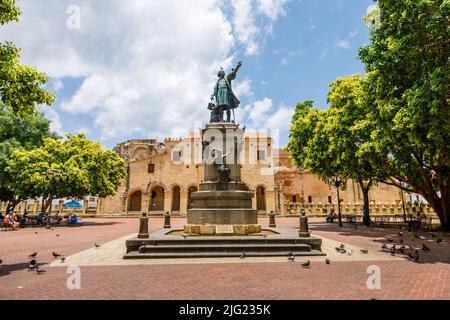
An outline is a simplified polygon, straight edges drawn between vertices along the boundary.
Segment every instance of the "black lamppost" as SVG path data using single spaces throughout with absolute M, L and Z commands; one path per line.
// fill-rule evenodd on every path
M 53 169 L 49 171 L 40 173 L 45 177 L 46 177 L 49 183 L 49 194 L 52 198 L 57 188 L 57 187 L 63 184 L 67 180 L 67 176 L 68 176 L 67 172 L 61 172 L 57 169 Z M 50 205 L 51 207 L 51 202 Z
M 276 195 L 276 213 L 280 214 L 282 213 L 281 202 L 281 194 L 283 190 L 282 191 L 281 183 L 277 183 L 275 188 L 274 188 Z
M 342 186 L 342 181 L 337 175 L 329 180 L 329 184 L 335 187 L 336 187 L 337 191 L 338 210 L 338 225 L 339 227 L 343 227 L 341 210 L 340 201 L 340 194 L 339 192 L 341 184 Z

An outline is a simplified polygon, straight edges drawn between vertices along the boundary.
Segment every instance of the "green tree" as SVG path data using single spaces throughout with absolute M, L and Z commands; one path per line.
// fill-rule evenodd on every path
M 3 25 L 9 22 L 14 21 L 19 21 L 19 18 L 21 14 L 21 10 L 19 8 L 15 7 L 15 4 L 16 0 L 1 0 L 0 3 L 0 24 Z
M 364 219 L 364 224 L 370 226 L 369 201 L 369 192 L 371 187 L 379 182 L 384 181 L 386 177 L 382 167 L 384 157 L 372 149 L 367 147 L 366 143 L 372 141 L 372 132 L 375 128 L 375 124 L 370 113 L 371 109 L 369 95 L 365 89 L 367 85 L 361 74 L 355 74 L 355 75 L 339 78 L 330 85 L 330 90 L 328 94 L 328 100 L 331 104 L 327 112 L 328 121 L 327 134 L 330 141 L 329 152 L 335 156 L 333 161 L 347 179 L 352 179 L 357 182 L 362 191 L 364 203 L 363 206 L 365 212 Z
M 331 104 L 327 110 L 321 111 L 312 107 L 312 101 L 307 101 L 297 105 L 292 122 L 290 140 L 288 147 L 297 166 L 307 169 L 327 182 L 344 181 L 350 179 L 356 181 L 362 190 L 365 210 L 364 223 L 370 226 L 369 203 L 369 190 L 373 185 L 382 180 L 381 171 L 373 165 L 381 163 L 377 154 L 367 149 L 363 149 L 364 142 L 369 141 L 373 122 L 367 119 L 367 106 L 364 92 L 363 79 L 361 75 L 354 75 L 338 79 L 330 85 L 328 100 Z M 340 188 L 345 188 L 346 183 L 342 183 Z
M 55 94 L 42 88 L 49 80 L 48 76 L 38 70 L 34 67 L 27 66 L 20 63 L 21 50 L 17 48 L 14 44 L 10 42 L 0 43 L 0 99 L 6 104 L 12 107 L 15 112 L 22 114 L 27 114 L 36 112 L 36 105 L 43 104 L 51 105 L 55 99 Z M 21 11 L 14 5 L 16 0 L 0 0 L 0 24 L 4 24 L 14 20 L 18 22 Z
M 408 191 L 413 191 L 424 196 L 436 212 L 444 229 L 450 230 L 450 137 L 449 76 L 450 36 L 449 32 L 450 0 L 379 0 L 377 11 L 380 17 L 380 23 L 375 23 L 370 31 L 370 44 L 360 49 L 360 58 L 366 65 L 367 73 L 367 89 L 370 93 L 372 109 L 371 116 L 376 126 L 371 134 L 371 141 L 366 142 L 364 148 L 375 151 L 384 157 L 383 169 L 389 178 L 386 182 Z M 374 13 L 367 20 L 373 20 Z
M 288 144 L 288 149 L 290 152 L 295 166 L 305 169 L 315 174 L 321 179 L 337 188 L 339 215 L 339 226 L 342 226 L 341 218 L 340 205 L 339 189 L 345 189 L 345 183 L 340 183 L 347 179 L 342 167 L 336 159 L 336 155 L 333 152 L 332 141 L 329 134 L 331 116 L 330 118 L 327 112 L 313 107 L 313 101 L 306 101 L 297 104 L 293 118 L 290 131 L 290 140 Z
M 68 134 L 65 139 L 46 138 L 42 147 L 31 150 L 18 150 L 14 151 L 8 163 L 7 171 L 11 176 L 14 183 L 13 187 L 16 193 L 23 199 L 34 196 L 38 194 L 43 196 L 45 200 L 42 212 L 46 211 L 54 198 L 74 197 L 81 198 L 90 195 L 96 195 L 103 197 L 114 195 L 122 179 L 126 174 L 125 163 L 116 152 L 108 150 L 104 151 L 100 144 L 87 140 L 83 133 L 76 136 Z M 42 173 L 55 169 L 67 173 L 67 181 L 53 187 Z
M 14 112 L 10 106 L 6 106 L 0 100 L 0 190 L 0 201 L 8 202 L 8 208 L 13 207 L 22 200 L 14 191 L 11 177 L 6 171 L 6 167 L 11 155 L 14 150 L 19 149 L 29 150 L 42 145 L 44 138 L 52 135 L 49 129 L 50 121 L 39 112 L 28 115 L 19 116 Z

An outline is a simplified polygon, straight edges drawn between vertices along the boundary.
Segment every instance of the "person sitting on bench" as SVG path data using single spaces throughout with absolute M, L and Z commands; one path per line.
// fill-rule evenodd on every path
M 45 214 L 39 213 L 35 218 L 37 224 L 39 225 L 43 225 L 44 215 Z
M 4 225 L 6 222 L 13 230 L 17 230 L 19 226 L 19 222 L 16 220 L 18 220 L 16 215 L 15 215 L 14 211 L 11 210 L 9 214 L 5 217 L 4 221 Z
M 69 221 L 69 225 L 72 226 L 79 226 L 83 224 L 78 220 L 78 217 L 74 211 L 72 211 L 71 215 L 70 213 Z
M 327 215 L 326 220 L 327 223 L 333 223 L 335 218 L 336 218 L 336 215 L 334 209 L 331 209 L 329 214 Z

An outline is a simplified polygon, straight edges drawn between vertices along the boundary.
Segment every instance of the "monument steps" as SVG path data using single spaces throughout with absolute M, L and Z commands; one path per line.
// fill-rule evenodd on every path
M 221 244 L 214 244 L 214 248 L 210 245 L 172 245 L 154 246 L 148 245 L 139 247 L 139 253 L 173 252 L 183 252 L 187 251 L 192 252 L 237 252 L 241 253 L 244 251 L 256 252 L 269 251 L 278 251 L 295 252 L 302 251 L 311 252 L 311 246 L 304 244 L 269 244 Z
M 268 237 L 267 240 L 261 237 L 254 239 L 248 239 L 248 236 L 230 236 L 228 237 L 205 237 L 205 239 L 195 239 L 195 237 L 188 238 L 185 240 L 181 239 L 151 240 L 143 239 L 133 240 L 136 245 L 140 245 L 144 244 L 148 246 L 169 245 L 207 245 L 211 246 L 212 244 L 217 245 L 231 245 L 235 244 L 240 245 L 264 245 L 275 244 L 280 245 L 291 244 L 305 244 L 310 245 L 311 243 L 307 242 L 303 239 L 299 238 L 295 239 L 288 238 L 286 239 L 280 238 L 276 239 L 272 239 Z
M 189 252 L 149 253 L 141 253 L 134 251 L 128 253 L 122 258 L 127 259 L 157 259 L 180 258 L 215 258 L 236 257 L 240 257 L 244 252 L 246 257 L 287 257 L 291 251 L 269 251 L 253 252 L 244 250 L 239 252 Z M 301 251 L 297 252 L 293 252 L 296 257 L 323 256 L 327 255 L 318 250 L 312 250 L 304 252 Z

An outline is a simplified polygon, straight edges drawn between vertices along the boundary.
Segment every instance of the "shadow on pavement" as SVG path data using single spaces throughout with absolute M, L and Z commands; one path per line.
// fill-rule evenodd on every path
M 344 227 L 340 227 L 335 223 L 331 224 L 324 222 L 311 222 L 309 225 L 311 231 L 321 231 L 329 233 L 335 233 L 340 236 L 355 237 L 365 237 L 369 239 L 380 246 L 379 251 L 387 254 L 391 254 L 391 249 L 395 244 L 395 256 L 405 258 L 406 260 L 413 261 L 408 254 L 415 256 L 418 251 L 419 259 L 418 263 L 443 263 L 450 264 L 450 232 L 430 232 L 424 231 L 410 232 L 406 230 L 395 229 L 375 227 L 367 227 L 360 224 L 352 224 L 344 223 Z M 408 247 L 401 252 L 401 245 Z M 430 251 L 423 250 L 423 245 L 430 249 Z M 388 249 L 380 248 L 384 244 Z

